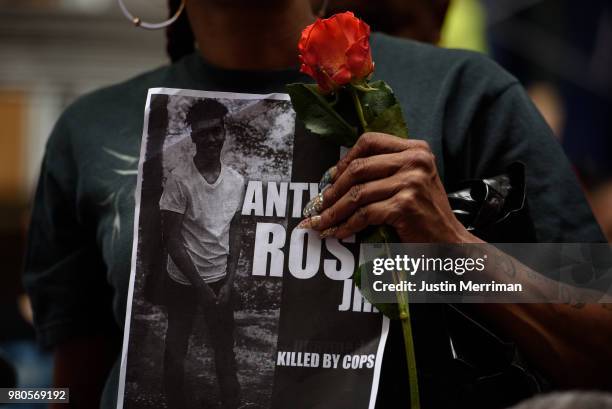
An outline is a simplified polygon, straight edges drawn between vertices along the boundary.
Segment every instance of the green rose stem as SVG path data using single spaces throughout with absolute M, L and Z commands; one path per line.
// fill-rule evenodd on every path
M 360 124 L 364 132 L 367 128 L 367 123 L 365 119 L 363 110 L 356 88 L 351 86 L 350 88 L 351 94 L 357 113 Z
M 403 291 L 396 291 L 396 296 L 398 303 L 399 317 L 401 322 L 409 377 L 410 399 L 410 409 L 420 409 L 420 402 L 415 351 L 411 323 L 409 304 L 407 294 Z M 349 86 L 354 105 L 363 131 L 368 129 L 367 122 L 364 116 L 363 108 L 355 87 Z M 391 258 L 390 250 L 388 245 L 390 237 L 394 236 L 393 232 L 387 227 L 379 227 L 379 232 L 383 239 L 386 253 L 388 258 Z M 395 283 L 397 284 L 404 280 L 405 276 L 403 272 L 392 271 L 392 276 Z
M 412 330 L 408 297 L 404 291 L 396 291 L 396 296 L 398 304 L 398 310 L 402 328 L 407 366 L 409 377 L 410 399 L 410 409 L 420 409 L 420 402 L 415 351 Z M 388 245 L 389 241 L 388 236 L 389 227 L 381 227 L 380 232 L 384 240 L 384 244 L 387 258 L 391 258 L 391 253 Z M 393 280 L 395 284 L 401 283 L 405 278 L 405 272 L 392 271 Z

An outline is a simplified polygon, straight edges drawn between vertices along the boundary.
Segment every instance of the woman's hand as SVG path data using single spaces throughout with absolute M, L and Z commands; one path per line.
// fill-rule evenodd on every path
M 389 225 L 395 229 L 402 242 L 433 242 L 456 243 L 477 241 L 454 216 L 436 168 L 435 158 L 426 142 L 419 140 L 408 140 L 382 133 L 364 133 L 341 161 L 324 174 L 323 181 L 332 183 L 306 206 L 304 213 L 308 218 L 302 221 L 298 227 L 317 229 L 325 237 L 345 238 L 371 225 Z

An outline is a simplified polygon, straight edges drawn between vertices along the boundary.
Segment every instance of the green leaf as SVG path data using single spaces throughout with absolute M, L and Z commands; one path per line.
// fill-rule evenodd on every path
M 408 138 L 408 133 L 406 124 L 404 120 L 401 108 L 399 104 L 395 104 L 378 115 L 371 121 L 369 121 L 366 131 L 373 132 L 382 132 L 404 138 Z
M 383 132 L 405 138 L 408 137 L 407 127 L 400 104 L 392 90 L 384 81 L 377 81 L 370 83 L 366 83 L 367 86 L 373 90 L 367 90 L 362 86 L 348 85 L 357 91 L 364 114 L 365 119 L 368 125 L 364 131 L 375 132 Z
M 333 101 L 328 101 L 324 96 L 319 93 L 316 85 L 296 83 L 297 84 L 288 84 L 286 88 L 298 117 L 305 125 L 308 130 L 322 137 L 328 138 L 339 144 L 349 146 L 353 145 L 358 136 L 356 128 L 352 126 L 338 114 L 332 105 Z
M 371 265 L 368 269 L 368 264 L 373 264 L 373 261 L 369 261 L 364 264 L 360 265 L 355 271 L 353 275 L 353 279 L 358 288 L 359 288 L 362 295 L 369 302 L 373 305 L 383 314 L 389 318 L 394 320 L 398 320 L 400 316 L 399 308 L 397 303 L 382 303 L 374 302 L 371 292 L 369 287 L 362 287 L 362 281 L 363 275 L 372 270 Z
M 375 90 L 369 91 L 364 91 L 356 88 L 359 92 L 359 98 L 364 111 L 364 115 L 367 122 L 369 123 L 382 113 L 392 106 L 398 104 L 398 102 L 391 88 L 383 81 L 377 81 L 366 84 Z

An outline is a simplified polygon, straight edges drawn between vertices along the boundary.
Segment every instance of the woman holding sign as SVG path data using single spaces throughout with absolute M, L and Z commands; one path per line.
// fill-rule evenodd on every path
M 30 226 L 25 282 L 32 300 L 39 340 L 56 352 L 56 386 L 69 386 L 71 403 L 76 408 L 116 408 L 121 339 L 128 295 L 134 220 L 133 194 L 137 180 L 113 177 L 126 158 L 138 156 L 143 125 L 142 112 L 149 88 L 159 87 L 264 94 L 284 91 L 286 83 L 303 81 L 296 46 L 303 29 L 316 19 L 307 0 L 171 0 L 168 34 L 168 51 L 173 63 L 117 85 L 87 95 L 68 108 L 57 123 L 47 146 Z M 540 242 L 596 242 L 604 240 L 560 147 L 516 80 L 482 55 L 444 49 L 374 33 L 370 41 L 377 76 L 392 85 L 404 111 L 412 138 L 406 140 L 382 133 L 365 133 L 325 177 L 332 186 L 324 191 L 308 227 L 342 239 L 370 225 L 389 224 L 404 242 L 472 243 L 480 241 L 455 218 L 447 198 L 447 190 L 461 181 L 496 176 L 517 160 L 526 166 L 527 208 L 506 233 L 507 241 Z M 444 336 L 447 323 L 438 320 L 439 306 L 424 306 L 413 311 L 416 352 L 421 379 L 422 407 L 502 407 L 540 390 L 545 386 L 610 388 L 612 313 L 599 305 L 490 305 L 478 305 L 476 318 L 514 342 L 533 370 L 517 377 L 506 372 L 492 384 L 453 374 L 455 348 Z M 392 326 L 383 362 L 377 401 L 378 408 L 407 407 L 406 380 L 401 358 L 401 334 Z M 534 372 L 542 375 L 546 382 L 535 381 Z M 491 359 L 500 356 L 491 348 Z M 134 16 L 136 25 L 147 26 Z

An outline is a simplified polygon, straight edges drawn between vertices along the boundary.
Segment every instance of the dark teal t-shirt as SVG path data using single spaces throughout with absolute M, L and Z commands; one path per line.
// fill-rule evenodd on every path
M 80 335 L 123 330 L 131 260 L 135 188 L 146 98 L 148 88 L 162 87 L 263 94 L 283 91 L 286 82 L 309 81 L 295 69 L 272 72 L 253 72 L 225 70 L 209 66 L 196 52 L 171 65 L 163 67 L 120 84 L 97 91 L 81 98 L 66 110 L 57 123 L 48 141 L 32 215 L 24 281 L 32 302 L 38 338 L 43 345 L 50 346 Z M 372 35 L 373 58 L 376 64 L 375 78 L 386 80 L 397 94 L 405 114 L 411 137 L 428 141 L 436 155 L 439 172 L 447 189 L 465 179 L 488 177 L 502 173 L 512 162 L 521 161 L 526 165 L 528 214 L 535 236 L 525 233 L 522 240 L 546 242 L 591 242 L 604 240 L 561 148 L 517 81 L 485 56 L 465 51 L 443 49 L 377 34 Z M 103 399 L 103 408 L 114 407 L 118 365 L 111 375 Z M 386 386 L 385 394 L 395 393 L 394 388 Z M 513 240 L 520 239 L 522 232 L 514 232 Z

